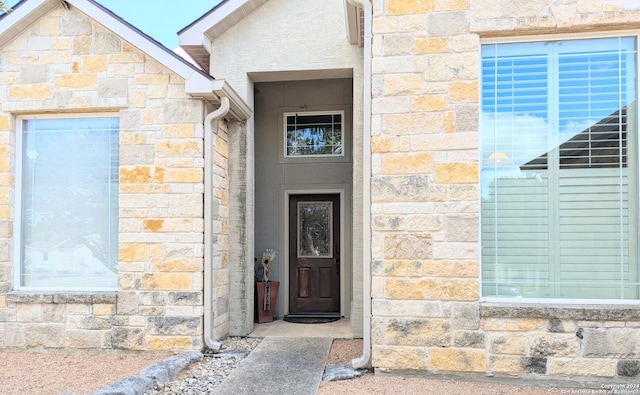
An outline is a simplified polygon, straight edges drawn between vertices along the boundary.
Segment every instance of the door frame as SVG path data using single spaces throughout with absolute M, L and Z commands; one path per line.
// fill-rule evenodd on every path
M 334 194 L 339 195 L 340 203 L 340 255 L 341 268 L 340 273 L 340 314 L 344 317 L 349 317 L 349 305 L 351 301 L 351 289 L 350 285 L 351 275 L 353 268 L 351 260 L 351 242 L 352 232 L 351 228 L 346 228 L 351 225 L 350 219 L 351 215 L 350 204 L 350 186 L 344 184 L 339 188 L 316 189 L 290 189 L 285 186 L 282 196 L 283 200 L 280 205 L 283 210 L 282 222 L 285 228 L 281 230 L 282 240 L 282 251 L 284 251 L 283 261 L 284 265 L 284 283 L 280 290 L 283 295 L 284 307 L 284 315 L 289 314 L 289 301 L 290 287 L 289 264 L 289 200 L 291 195 L 307 195 Z M 347 239 L 347 233 L 350 237 Z

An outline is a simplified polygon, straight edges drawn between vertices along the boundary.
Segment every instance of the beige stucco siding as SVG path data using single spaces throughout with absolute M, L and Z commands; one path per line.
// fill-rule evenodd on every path
M 0 238 L 0 346 L 22 348 L 200 349 L 203 345 L 203 202 L 203 119 L 206 109 L 204 103 L 185 94 L 183 79 L 75 9 L 65 10 L 60 4 L 0 49 L 0 149 L 2 158 L 0 207 L 2 227 Z M 15 222 L 14 201 L 20 197 L 15 188 L 15 146 L 18 117 L 45 114 L 116 114 L 120 120 L 119 176 L 119 266 L 117 291 L 101 293 L 61 293 L 26 291 L 15 292 L 14 275 L 13 227 Z M 226 130 L 223 126 L 216 140 L 214 197 L 218 211 L 214 229 L 220 235 L 214 248 L 215 273 L 225 272 L 228 244 L 225 237 L 228 190 L 226 180 Z M 229 278 L 218 274 L 215 292 L 218 310 L 224 312 Z M 216 320 L 219 335 L 226 334 L 225 313 Z
M 343 0 L 304 1 L 284 0 L 270 0 L 212 41 L 211 73 L 214 77 L 224 79 L 252 106 L 254 105 L 254 82 L 339 78 L 353 78 L 353 177 L 352 227 L 354 235 L 362 235 L 362 195 L 363 65 L 363 53 L 361 48 L 349 44 L 346 36 L 345 13 Z M 353 332 L 359 336 L 362 332 L 362 239 L 353 238 L 353 286 L 346 302 L 352 322 Z M 234 262 L 244 260 L 245 267 L 253 268 L 253 263 L 248 259 L 260 255 L 262 251 L 253 251 L 253 223 L 248 223 L 251 240 L 239 235 L 234 238 L 232 230 L 231 239 L 245 245 L 245 254 L 235 253 L 232 245 L 231 258 Z M 230 310 L 240 312 L 244 307 L 235 300 L 246 299 L 246 295 L 234 298 L 232 294 Z M 244 324 L 235 327 L 230 333 L 245 334 L 252 329 Z M 257 128 L 252 117 L 247 124 L 248 136 L 252 136 Z M 245 195 L 253 199 L 254 189 L 250 186 Z M 249 152 L 247 157 L 252 158 L 253 153 Z M 292 102 L 298 103 L 296 98 L 292 98 Z M 285 256 L 280 250 L 279 257 Z

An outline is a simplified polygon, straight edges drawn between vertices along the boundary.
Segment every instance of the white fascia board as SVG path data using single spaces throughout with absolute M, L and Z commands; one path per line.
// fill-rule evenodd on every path
M 76 8 L 140 50 L 165 66 L 186 80 L 193 78 L 197 80 L 207 79 L 207 77 L 198 72 L 191 66 L 172 54 L 167 48 L 147 37 L 118 19 L 110 15 L 90 1 L 82 0 L 67 0 L 67 3 Z M 212 76 L 208 78 L 212 81 Z
M 4 46 L 27 27 L 36 21 L 54 7 L 59 4 L 59 1 L 49 0 L 34 0 L 25 2 L 13 9 L 0 20 L 0 47 Z
M 252 0 L 231 0 L 224 3 L 197 22 L 179 34 L 179 44 L 189 46 L 209 44 L 209 52 L 211 47 L 211 41 L 209 37 L 207 37 L 206 32 L 231 15 L 245 4 L 250 2 Z M 201 37 L 206 36 L 206 40 Z

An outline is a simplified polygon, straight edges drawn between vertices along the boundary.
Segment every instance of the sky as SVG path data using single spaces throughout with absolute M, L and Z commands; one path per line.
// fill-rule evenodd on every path
M 217 5 L 222 0 L 96 0 L 96 1 L 159 42 L 171 49 L 178 47 L 178 32 Z M 12 7 L 20 0 L 9 0 L 5 2 L 7 7 Z

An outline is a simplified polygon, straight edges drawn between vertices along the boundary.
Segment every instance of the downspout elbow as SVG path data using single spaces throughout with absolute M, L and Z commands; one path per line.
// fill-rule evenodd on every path
M 349 3 L 364 10 L 364 53 L 363 76 L 364 83 L 363 94 L 363 199 L 363 352 L 361 356 L 352 360 L 352 367 L 357 368 L 365 367 L 371 359 L 371 334 L 372 330 L 371 325 L 372 310 L 371 291 L 371 206 L 371 117 L 372 111 L 371 106 L 372 94 L 371 84 L 372 36 L 372 5 L 370 0 L 345 0 Z
M 207 115 L 204 121 L 204 201 L 204 339 L 206 346 L 216 351 L 220 350 L 222 343 L 216 340 L 213 335 L 212 293 L 213 288 L 212 247 L 212 165 L 213 161 L 212 156 L 212 133 L 217 133 L 217 121 L 226 115 L 230 107 L 228 98 L 224 96 L 220 98 L 220 107 Z

